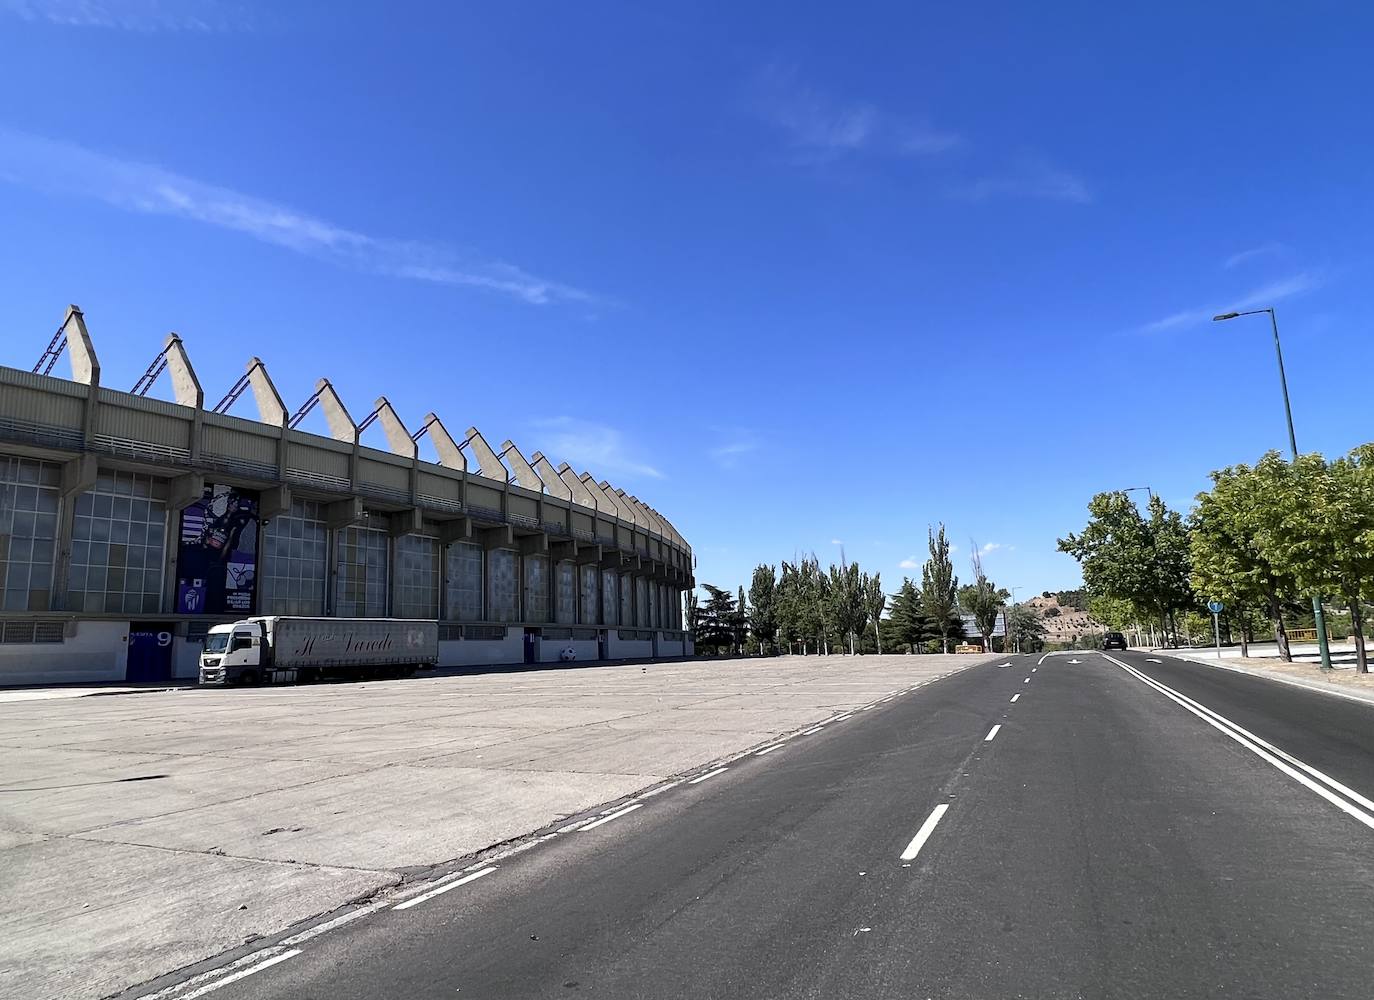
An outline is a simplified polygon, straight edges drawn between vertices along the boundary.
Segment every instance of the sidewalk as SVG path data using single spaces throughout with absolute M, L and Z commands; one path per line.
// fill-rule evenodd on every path
M 211 957 L 442 866 L 889 695 L 992 659 L 989 655 L 778 657 L 774 658 L 596 666 L 345 684 L 165 692 L 128 697 L 17 700 L 0 705 L 0 890 L 17 903 L 0 911 L 0 995 L 39 1000 L 104 996 Z

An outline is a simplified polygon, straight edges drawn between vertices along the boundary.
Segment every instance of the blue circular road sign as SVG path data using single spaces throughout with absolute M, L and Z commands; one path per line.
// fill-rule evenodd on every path
M 1220 614 L 1224 608 L 1223 602 L 1217 600 L 1213 600 L 1208 603 L 1209 611 L 1214 614 Z

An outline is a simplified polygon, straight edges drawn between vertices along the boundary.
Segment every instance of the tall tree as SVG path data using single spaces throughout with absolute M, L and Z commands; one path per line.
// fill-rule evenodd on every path
M 1022 603 L 1011 606 L 1007 614 L 1008 626 L 1008 651 L 1015 650 L 1022 652 L 1040 652 L 1043 648 L 1047 629 L 1040 614 L 1033 606 Z
M 901 586 L 892 599 L 889 621 L 891 622 L 891 634 L 897 643 L 907 645 L 911 653 L 920 653 L 922 645 L 926 638 L 926 624 L 920 596 L 915 585 L 909 578 L 904 577 Z
M 958 581 L 954 573 L 944 525 L 940 524 L 938 534 L 928 529 L 928 542 L 929 556 L 922 569 L 921 597 L 923 610 L 938 631 L 941 640 L 942 652 L 949 653 L 949 640 L 952 633 L 951 618 L 957 616 L 957 604 Z
M 865 597 L 858 563 L 841 562 L 840 566 L 829 566 L 827 591 L 830 622 L 842 640 L 847 640 L 851 656 L 856 652 L 856 641 L 858 633 L 862 632 L 866 624 Z
M 981 556 L 977 544 L 972 543 L 971 564 L 974 575 L 974 582 L 960 590 L 961 607 L 973 617 L 974 623 L 981 635 L 984 651 L 992 651 L 992 636 L 1007 593 L 998 589 L 987 577 L 981 564 Z
M 1170 511 L 1159 497 L 1152 497 L 1148 506 L 1149 518 L 1145 518 L 1126 493 L 1117 491 L 1097 494 L 1089 503 L 1090 520 L 1080 535 L 1072 533 L 1058 541 L 1058 548 L 1080 561 L 1086 589 L 1092 594 L 1125 600 L 1157 616 L 1171 628 L 1175 624 L 1175 612 L 1191 605 L 1187 529 L 1177 512 Z
M 1281 659 L 1290 663 L 1292 659 L 1283 610 L 1284 598 L 1297 592 L 1297 582 L 1268 557 L 1269 546 L 1260 545 L 1277 527 L 1277 498 L 1291 472 L 1288 464 L 1272 451 L 1254 468 L 1239 465 L 1212 472 L 1212 490 L 1196 495 L 1197 505 L 1192 515 L 1190 548 L 1194 591 L 1202 598 L 1222 600 L 1229 614 L 1241 621 L 1242 655 L 1247 655 L 1245 622 L 1248 609 L 1262 608 L 1270 617 Z
M 732 648 L 735 636 L 736 600 L 730 592 L 710 584 L 702 584 L 708 595 L 706 605 L 699 607 L 696 645 L 711 647 L 716 650 Z
M 872 575 L 864 574 L 862 588 L 864 596 L 865 609 L 874 626 L 877 654 L 882 655 L 881 630 L 881 624 L 882 615 L 887 603 L 887 596 L 883 590 L 879 572 Z
M 735 638 L 735 644 L 737 649 L 742 655 L 745 651 L 745 646 L 748 624 L 749 610 L 743 585 L 738 588 L 737 602 L 732 622 Z
M 749 593 L 750 604 L 749 615 L 750 630 L 762 653 L 777 641 L 779 628 L 777 583 L 774 566 L 764 564 L 755 568 L 752 578 Z
M 1366 446 L 1328 464 L 1317 454 L 1301 455 L 1290 466 L 1288 488 L 1279 495 L 1279 531 L 1261 540 L 1279 567 L 1292 573 L 1302 594 L 1309 595 L 1341 594 L 1350 609 L 1352 630 L 1356 639 L 1357 672 L 1368 673 L 1361 601 L 1374 583 L 1374 511 L 1374 446 Z

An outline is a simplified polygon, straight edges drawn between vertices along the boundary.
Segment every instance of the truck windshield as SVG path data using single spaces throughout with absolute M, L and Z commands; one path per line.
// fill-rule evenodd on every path
M 230 635 L 227 631 L 220 633 L 211 633 L 206 635 L 204 647 L 206 652 L 217 653 L 224 652 L 227 647 Z

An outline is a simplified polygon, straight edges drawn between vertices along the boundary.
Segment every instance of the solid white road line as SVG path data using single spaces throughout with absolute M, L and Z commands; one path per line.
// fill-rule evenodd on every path
M 1010 699 L 1011 703 L 1015 703 L 1022 696 L 1019 692 Z
M 608 823 L 629 813 L 637 809 L 642 808 L 642 804 L 634 803 L 603 817 L 583 827 L 580 832 L 586 832 Z
M 1001 723 L 993 726 L 985 738 L 984 742 L 991 742 L 996 736 L 1001 727 Z
M 393 910 L 404 910 L 436 897 L 462 885 L 467 884 L 494 872 L 498 869 L 494 866 L 481 869 L 456 880 L 445 883 L 437 887 L 394 906 Z
M 1050 653 L 1045 653 L 1037 662 L 1037 666 L 1043 664 L 1044 660 L 1050 655 Z
M 821 731 L 822 727 L 818 725 L 804 731 L 799 735 L 810 735 L 815 733 Z
M 1214 711 L 1121 661 L 1104 653 L 1104 657 L 1203 720 L 1282 772 L 1316 793 L 1370 829 L 1374 829 L 1374 815 L 1364 810 L 1374 810 L 1374 802 L 1326 774 L 1285 752 Z M 1327 788 L 1337 790 L 1351 801 L 1339 797 Z M 1317 781 L 1329 787 L 1322 787 Z
M 783 743 L 776 743 L 774 744 L 755 751 L 754 755 L 764 755 L 782 747 Z
M 900 857 L 901 861 L 911 861 L 915 859 L 945 813 L 949 808 L 948 804 L 941 804 L 936 806 Z
M 728 770 L 728 767 L 720 767 L 688 781 L 688 784 L 695 784 L 703 782 Z
M 848 714 L 845 714 L 832 721 L 837 722 L 843 721 L 852 717 L 852 713 Z

